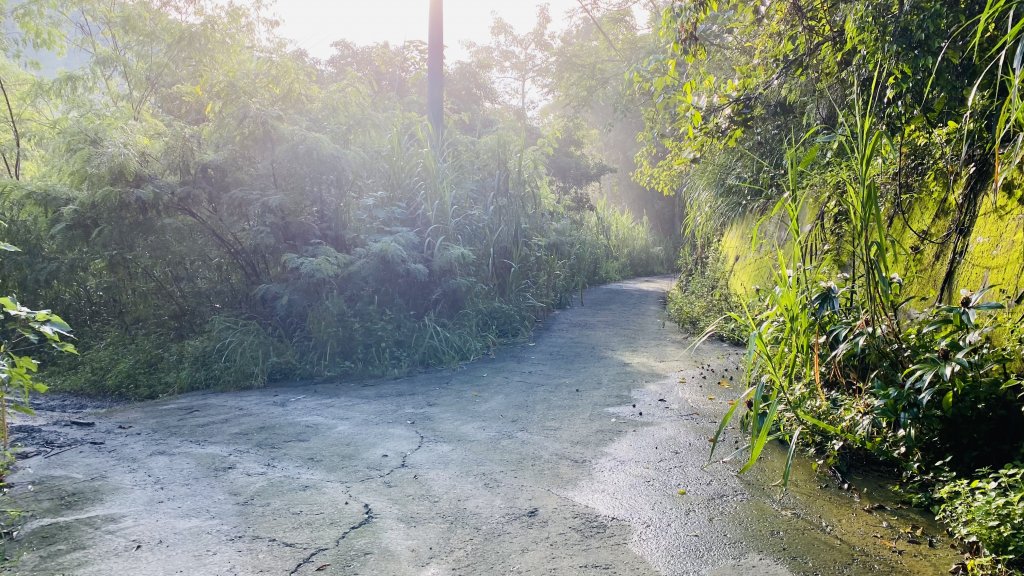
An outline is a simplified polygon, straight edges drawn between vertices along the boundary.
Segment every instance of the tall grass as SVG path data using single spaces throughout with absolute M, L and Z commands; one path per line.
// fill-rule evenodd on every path
M 815 400 L 806 393 L 806 386 L 816 384 L 806 376 L 813 374 L 813 350 L 817 340 L 814 317 L 806 312 L 813 287 L 820 275 L 806 259 L 810 234 L 804 231 L 803 219 L 808 200 L 807 191 L 800 186 L 800 177 L 814 161 L 818 146 L 807 146 L 814 134 L 810 133 L 790 147 L 786 155 L 787 173 L 782 198 L 755 228 L 752 249 L 765 239 L 761 236 L 770 228 L 777 242 L 772 251 L 777 262 L 772 274 L 772 285 L 757 308 L 743 307 L 742 313 L 731 313 L 732 319 L 748 329 L 746 388 L 724 415 L 713 439 L 712 459 L 726 428 L 743 405 L 750 415 L 742 422 L 749 441 L 737 452 L 750 451 L 741 472 L 747 471 L 756 463 L 768 442 L 774 439 L 788 439 L 793 447 L 803 428 L 809 425 L 833 431 L 828 425 L 811 416 L 804 406 L 805 402 Z M 786 462 L 783 484 L 788 483 L 794 453 L 792 449 Z M 794 423 L 780 419 L 780 410 L 795 417 Z M 775 227 L 780 227 L 784 233 L 783 240 L 779 242 Z
M 894 273 L 893 243 L 884 224 L 876 177 L 884 157 L 886 136 L 874 127 L 872 108 L 878 86 L 873 84 L 864 102 L 855 105 L 852 118 L 844 120 L 838 134 L 820 135 L 815 129 L 790 145 L 785 155 L 786 175 L 782 182 L 781 199 L 755 227 L 752 250 L 762 249 L 767 242 L 776 262 L 769 287 L 756 305 L 731 314 L 732 319 L 747 328 L 747 387 L 722 418 L 713 440 L 712 458 L 728 425 L 744 406 L 747 410 L 742 425 L 748 442 L 739 450 L 748 454 L 741 472 L 749 470 L 758 460 L 769 440 L 786 440 L 790 445 L 781 483 L 787 486 L 799 436 L 807 431 L 857 444 L 860 440 L 822 416 L 828 413 L 829 405 L 822 379 L 825 362 L 840 360 L 850 347 L 898 356 L 898 349 L 889 345 L 899 338 L 899 293 L 902 282 Z M 841 236 L 849 239 L 848 273 L 833 268 L 820 248 L 820 220 L 809 217 L 812 189 L 802 182 L 815 165 L 821 145 L 837 145 L 844 157 L 844 191 L 837 202 L 845 229 Z M 856 325 L 847 327 L 835 321 L 842 306 Z

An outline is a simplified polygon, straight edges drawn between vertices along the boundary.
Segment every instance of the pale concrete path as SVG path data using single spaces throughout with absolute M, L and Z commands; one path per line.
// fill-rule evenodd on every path
M 695 356 L 686 352 L 687 338 L 665 319 L 660 299 L 672 280 L 655 277 L 590 289 L 585 305 L 555 314 L 531 343 L 500 349 L 495 355 L 452 371 L 435 371 L 398 380 L 280 387 L 245 392 L 194 394 L 89 414 L 96 427 L 76 429 L 85 445 L 47 458 L 28 458 L 10 480 L 18 503 L 31 514 L 9 555 L 20 559 L 13 573 L 97 575 L 487 575 L 824 574 L 911 573 L 905 559 L 849 540 L 841 524 L 794 504 L 783 505 L 721 463 L 702 470 L 717 417 L 739 388 L 719 384 L 738 377 L 736 350 L 717 344 L 705 344 Z M 865 514 L 845 496 L 849 502 L 847 514 Z

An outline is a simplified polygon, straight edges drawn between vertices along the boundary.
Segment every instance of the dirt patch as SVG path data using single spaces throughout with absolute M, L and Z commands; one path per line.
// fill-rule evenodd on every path
M 102 445 L 105 434 L 93 433 L 97 422 L 89 415 L 118 406 L 122 406 L 126 403 L 111 400 L 95 399 L 65 394 L 46 394 L 33 397 L 31 404 L 34 415 L 17 414 L 9 429 L 12 452 L 17 460 L 24 460 L 37 457 L 50 458 L 61 452 L 78 446 L 93 445 Z
M 73 415 L 99 411 L 128 404 L 123 401 L 111 399 L 93 398 L 70 394 L 56 393 L 49 393 L 41 395 L 33 396 L 30 404 L 35 412 L 44 414 L 50 412 L 58 413 L 64 415 Z
M 705 467 L 709 437 L 731 392 L 719 383 L 737 375 L 737 351 L 720 344 L 706 344 L 695 356 L 686 352 L 687 338 L 665 320 L 660 302 L 670 278 L 632 280 L 591 290 L 583 307 L 557 313 L 532 343 L 498 350 L 495 356 L 458 368 L 388 381 L 307 385 L 222 394 L 203 393 L 72 416 L 93 426 L 47 422 L 42 430 L 66 435 L 77 447 L 49 457 L 39 455 L 23 460 L 11 481 L 14 500 L 31 512 L 12 549 L 18 574 L 411 574 L 718 574 L 860 574 L 871 565 L 888 574 L 921 573 L 907 559 L 824 527 L 844 525 L 830 510 L 818 525 L 813 498 L 780 503 L 759 485 L 736 477 L 728 464 Z M 950 565 L 939 550 L 927 565 Z M 851 558 L 862 559 L 850 570 L 839 566 Z

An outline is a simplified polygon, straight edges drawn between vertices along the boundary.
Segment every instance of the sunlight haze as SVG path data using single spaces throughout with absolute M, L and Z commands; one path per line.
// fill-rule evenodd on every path
M 279 33 L 316 57 L 324 58 L 332 54 L 331 43 L 342 38 L 358 44 L 371 44 L 385 41 L 394 44 L 412 40 L 426 40 L 429 0 L 380 0 L 369 2 L 361 0 L 346 0 L 335 2 L 319 0 L 278 0 L 271 9 L 281 22 Z M 463 41 L 482 43 L 488 40 L 493 15 L 497 14 L 511 23 L 520 31 L 527 30 L 533 25 L 537 8 L 542 2 L 497 0 L 447 0 L 445 4 L 445 28 L 446 58 L 459 59 L 466 57 Z M 550 0 L 549 4 L 555 28 L 560 28 L 566 12 L 578 6 L 576 0 Z
M 0 575 L 356 576 L 495 575 L 1024 576 L 1024 28 L 1017 0 L 0 0 Z

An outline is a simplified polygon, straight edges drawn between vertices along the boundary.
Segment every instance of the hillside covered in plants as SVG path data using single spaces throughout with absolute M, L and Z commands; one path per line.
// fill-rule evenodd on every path
M 1024 114 L 1021 98 L 1022 34 L 1019 2 L 858 2 L 675 2 L 665 12 L 661 29 L 664 51 L 634 75 L 639 88 L 650 94 L 638 177 L 642 183 L 680 197 L 685 206 L 682 275 L 668 302 L 672 316 L 683 326 L 748 345 L 748 386 L 722 422 L 740 421 L 749 441 L 749 467 L 772 438 L 808 447 L 822 465 L 842 471 L 872 461 L 900 471 L 909 496 L 933 509 L 966 544 L 969 558 L 954 573 L 1019 573 L 1024 566 L 1024 276 L 1024 197 L 1021 193 Z
M 425 118 L 427 47 L 424 42 L 359 46 L 340 40 L 327 60 L 310 57 L 275 34 L 276 23 L 260 3 L 105 1 L 6 3 L 1 74 L 4 90 L 0 211 L 4 240 L 18 249 L 0 260 L 4 289 L 32 307 L 56 309 L 76 332 L 79 356 L 48 359 L 48 380 L 60 389 L 141 399 L 202 388 L 234 388 L 281 380 L 397 374 L 420 367 L 450 365 L 485 354 L 498 343 L 525 338 L 551 310 L 569 305 L 586 286 L 630 276 L 667 272 L 665 241 L 643 217 L 647 207 L 667 202 L 655 194 L 627 196 L 600 189 L 601 179 L 620 169 L 627 181 L 630 167 L 613 167 L 594 152 L 600 137 L 570 79 L 584 70 L 560 71 L 569 55 L 543 9 L 533 30 L 522 34 L 496 19 L 490 45 L 474 47 L 473 60 L 448 63 L 445 138 L 436 146 Z M 578 26 L 564 33 L 584 38 L 597 33 Z

